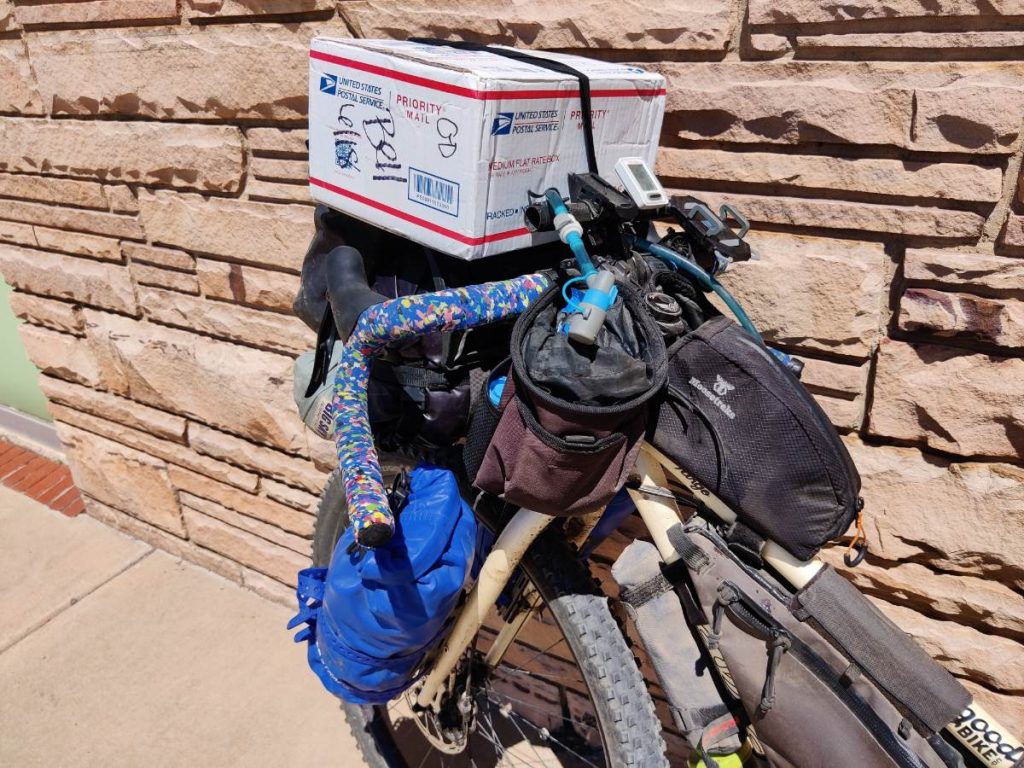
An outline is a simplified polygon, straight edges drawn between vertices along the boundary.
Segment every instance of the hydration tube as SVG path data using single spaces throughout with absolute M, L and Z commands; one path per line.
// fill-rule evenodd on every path
M 545 191 L 545 197 L 554 215 L 553 224 L 561 240 L 569 246 L 585 279 L 597 271 L 589 257 L 582 239 L 582 227 L 574 216 L 570 214 L 562 198 L 556 189 L 552 188 Z
M 581 343 L 593 345 L 604 322 L 607 312 L 614 303 L 618 293 L 613 273 L 606 269 L 596 270 L 587 252 L 582 237 L 583 230 L 577 219 L 569 212 L 557 189 L 551 188 L 544 195 L 554 215 L 553 223 L 561 240 L 569 246 L 582 273 L 580 280 L 585 281 L 588 288 L 582 300 L 577 303 L 567 299 L 567 303 L 570 313 L 565 329 L 569 338 Z
M 635 236 L 631 238 L 632 244 L 686 272 L 718 295 L 733 313 L 743 328 L 792 373 L 799 378 L 803 369 L 803 363 L 797 359 L 786 353 L 767 345 L 745 312 L 736 300 L 716 279 L 701 268 L 683 257 L 671 249 Z

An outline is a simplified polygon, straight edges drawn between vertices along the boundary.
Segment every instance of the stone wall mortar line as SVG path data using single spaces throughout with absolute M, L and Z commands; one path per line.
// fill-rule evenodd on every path
M 980 243 L 992 243 L 996 241 L 1010 214 L 1014 200 L 1017 195 L 1024 164 L 1024 141 L 1021 141 L 1021 147 L 1009 159 L 1004 172 L 1003 193 L 984 226 Z M 1020 129 L 1024 134 L 1024 123 Z

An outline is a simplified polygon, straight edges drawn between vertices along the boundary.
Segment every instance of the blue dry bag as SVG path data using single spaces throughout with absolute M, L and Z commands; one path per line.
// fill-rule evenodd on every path
M 414 682 L 427 652 L 439 642 L 471 572 L 477 543 L 477 525 L 473 513 L 460 496 L 455 476 L 450 471 L 431 465 L 419 465 L 411 472 L 409 501 L 399 515 L 394 537 L 383 547 L 369 550 L 355 549 L 352 528 L 346 528 L 337 545 L 329 568 L 307 568 L 299 573 L 297 592 L 300 612 L 289 622 L 289 629 L 306 623 L 295 642 L 308 641 L 308 663 L 329 691 L 349 702 L 364 704 L 384 703 L 404 691 Z

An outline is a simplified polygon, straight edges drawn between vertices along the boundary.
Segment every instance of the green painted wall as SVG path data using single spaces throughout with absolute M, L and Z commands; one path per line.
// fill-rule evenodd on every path
M 28 359 L 17 330 L 19 322 L 11 310 L 8 298 L 11 290 L 0 277 L 0 405 L 4 405 L 49 421 L 50 417 L 46 408 L 47 401 L 38 384 L 39 371 Z

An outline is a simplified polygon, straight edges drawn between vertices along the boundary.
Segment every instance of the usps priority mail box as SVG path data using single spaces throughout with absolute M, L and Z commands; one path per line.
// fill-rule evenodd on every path
M 309 130 L 311 194 L 316 201 L 453 256 L 475 259 L 553 240 L 553 233 L 529 233 L 521 216 L 529 191 L 541 192 L 554 186 L 567 196 L 568 173 L 587 171 L 578 79 L 485 51 L 470 51 L 403 41 L 352 40 L 317 37 L 311 43 Z M 664 111 L 665 85 L 663 77 L 641 68 L 546 52 L 543 56 L 565 62 L 589 76 L 594 139 L 599 173 L 615 184 L 614 163 L 623 156 L 642 156 L 653 166 Z

